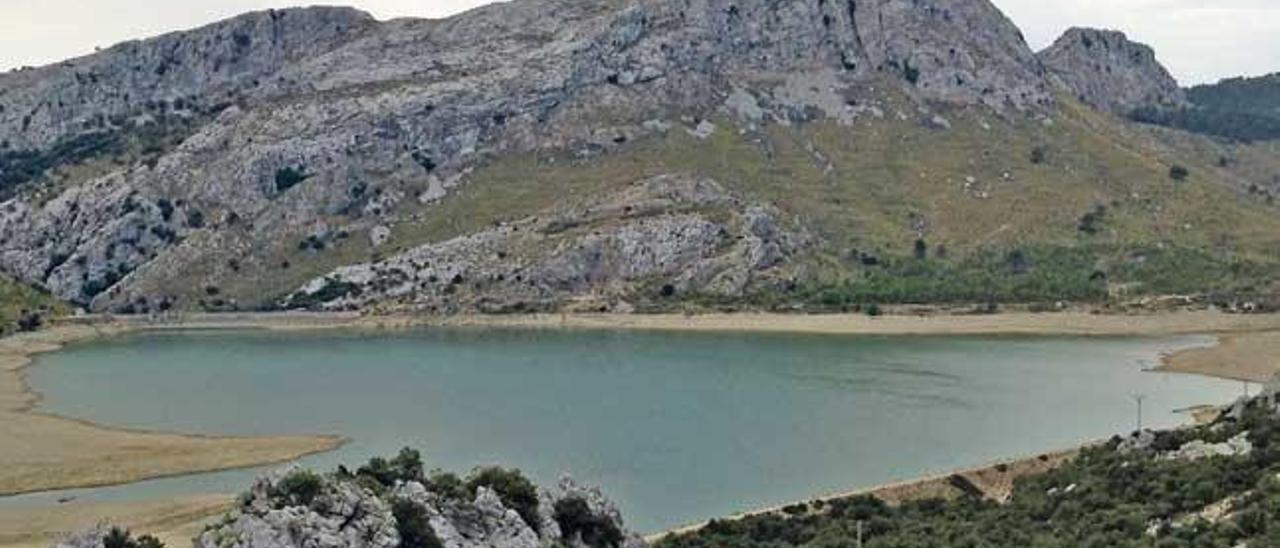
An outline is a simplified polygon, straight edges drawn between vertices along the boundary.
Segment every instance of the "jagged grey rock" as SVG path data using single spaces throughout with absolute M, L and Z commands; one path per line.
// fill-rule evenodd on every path
M 322 490 L 310 505 L 281 505 L 274 492 L 285 473 L 258 480 L 242 501 L 241 505 L 218 524 L 209 528 L 196 539 L 195 546 L 201 548 L 394 548 L 400 543 L 394 518 L 386 502 L 374 496 L 367 490 L 353 482 L 326 481 Z
M 103 539 L 110 531 L 110 527 L 106 525 L 100 525 L 93 529 L 65 536 L 52 544 L 52 548 L 103 548 L 104 544 Z
M 1170 460 L 1176 460 L 1193 461 L 1218 456 L 1245 456 L 1252 452 L 1253 446 L 1248 437 L 1248 432 L 1242 432 L 1226 441 L 1219 443 L 1211 443 L 1201 440 L 1193 440 L 1184 444 L 1176 450 L 1165 453 L 1161 457 Z
M 349 265 L 312 280 L 284 302 L 284 306 L 319 305 L 332 309 L 361 308 L 390 301 L 420 310 L 449 311 L 450 303 L 486 311 L 537 310 L 571 297 L 590 297 L 610 308 L 626 296 L 630 284 L 657 278 L 674 280 L 669 288 L 652 287 L 652 294 L 693 290 L 722 295 L 739 295 L 751 282 L 769 278 L 770 269 L 783 262 L 804 244 L 804 236 L 783 231 L 770 207 L 745 203 L 712 180 L 673 174 L 639 181 L 626 191 L 583 206 L 524 219 L 437 244 L 428 244 L 377 262 Z M 722 211 L 726 215 L 713 219 L 710 211 Z
M 280 482 L 289 472 L 261 478 L 242 499 L 240 506 L 195 539 L 195 548 L 394 548 L 400 541 L 395 517 L 389 509 L 389 500 L 408 501 L 422 510 L 433 533 L 445 548 L 536 548 L 548 546 L 567 546 L 590 548 L 580 537 L 564 538 L 555 517 L 555 508 L 558 502 L 572 497 L 586 502 L 588 511 L 611 524 L 623 533 L 624 548 L 643 548 L 646 544 L 637 534 L 626 532 L 622 518 L 616 507 L 596 489 L 584 487 L 565 476 L 554 488 L 538 490 L 539 518 L 536 527 L 527 523 L 515 510 L 508 508 L 494 491 L 482 486 L 476 489 L 474 498 L 467 500 L 429 490 L 421 483 L 414 481 L 399 484 L 382 498 L 353 480 L 325 476 L 320 494 L 308 505 L 284 502 L 279 492 Z
M 1156 442 L 1156 435 L 1153 431 L 1144 429 L 1123 438 L 1117 446 L 1117 452 L 1124 454 L 1146 451 Z
M 1124 116 L 1141 107 L 1178 107 L 1187 104 L 1186 94 L 1166 69 L 1157 61 L 1154 51 L 1147 45 L 1131 41 L 1122 32 L 1083 28 L 1071 28 L 1038 56 L 1056 80 L 1083 102 L 1100 109 Z

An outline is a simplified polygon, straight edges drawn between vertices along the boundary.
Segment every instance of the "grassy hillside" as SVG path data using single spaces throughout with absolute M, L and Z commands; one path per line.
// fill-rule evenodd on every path
M 48 295 L 23 284 L 19 283 L 8 277 L 0 275 L 0 334 L 7 334 L 19 329 L 21 319 L 27 318 L 26 324 L 30 326 L 30 318 L 33 313 L 43 319 L 52 315 L 63 314 L 67 312 L 66 307 Z

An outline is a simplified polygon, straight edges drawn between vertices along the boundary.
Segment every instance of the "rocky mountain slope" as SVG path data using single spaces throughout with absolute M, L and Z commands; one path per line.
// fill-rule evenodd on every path
M 1131 41 L 1122 32 L 1080 28 L 1071 28 L 1048 48 L 1037 54 L 1045 66 L 1061 84 L 1081 101 L 1096 108 L 1121 115 L 1126 115 L 1136 109 L 1144 107 L 1175 108 L 1187 104 L 1186 94 L 1165 68 L 1157 61 L 1155 53 L 1149 46 Z
M 0 184 L 11 199 L 0 206 L 0 266 L 15 277 L 94 310 L 245 309 L 285 306 L 402 307 L 424 310 L 630 309 L 696 302 L 725 306 L 906 300 L 1035 300 L 1060 294 L 1094 300 L 1116 292 L 1180 291 L 1154 270 L 1169 262 L 1193 262 L 1212 286 L 1190 288 L 1232 295 L 1267 294 L 1278 224 L 1274 206 L 1241 190 L 1258 176 L 1227 172 L 1205 153 L 1185 154 L 1075 102 L 1081 80 L 1065 77 L 1093 52 L 1035 56 L 1014 26 L 986 0 L 825 0 L 814 2 L 630 0 L 518 0 L 439 20 L 376 21 L 352 9 L 320 8 L 254 13 L 200 29 L 118 46 L 63 64 L 0 76 Z M 1113 70 L 1086 100 L 1107 108 L 1169 98 L 1134 88 L 1155 67 L 1116 61 Z M 1191 185 L 1169 179 L 1174 163 L 1190 174 Z

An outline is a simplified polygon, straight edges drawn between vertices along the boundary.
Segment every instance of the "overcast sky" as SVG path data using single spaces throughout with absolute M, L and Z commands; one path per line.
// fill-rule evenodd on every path
M 1159 58 L 1183 84 L 1203 83 L 1234 75 L 1256 75 L 1280 71 L 1280 0 L 992 0 L 1023 29 L 1032 47 L 1040 50 L 1071 25 L 1122 29 L 1135 39 L 1154 45 Z M 91 52 L 96 47 L 200 25 L 250 10 L 308 4 L 303 0 L 0 0 L 0 70 L 25 65 L 40 65 Z M 402 16 L 441 17 L 483 4 L 489 0 L 350 0 L 346 2 L 383 19 Z

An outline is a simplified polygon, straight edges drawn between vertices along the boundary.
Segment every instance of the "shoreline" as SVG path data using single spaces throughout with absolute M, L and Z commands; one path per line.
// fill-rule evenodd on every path
M 356 313 L 318 312 L 178 314 L 154 318 L 138 317 L 89 316 L 54 320 L 55 325 L 104 329 L 122 332 L 242 329 L 299 330 L 352 329 L 363 330 L 388 330 L 437 327 L 530 328 L 608 330 L 781 333 L 845 335 L 1063 335 L 1090 336 L 1211 335 L 1280 330 L 1280 314 L 1228 314 L 1211 311 L 1184 311 L 1131 315 L 1071 311 L 1046 313 L 1010 312 L 991 314 L 950 314 L 869 316 L 858 314 L 719 313 L 690 315 L 670 314 L 553 314 L 432 316 L 422 315 L 363 315 Z
M 280 464 L 340 447 L 346 440 L 336 436 L 285 435 L 262 437 L 215 436 L 112 426 L 38 410 L 42 396 L 28 384 L 27 371 L 38 354 L 56 351 L 68 345 L 132 332 L 128 326 L 59 326 L 41 332 L 20 334 L 0 340 L 0 437 L 7 442 L 0 446 L 0 497 L 71 489 L 113 486 L 146 480 Z
M 943 472 L 926 472 L 914 478 L 893 481 L 868 487 L 815 496 L 804 500 L 749 510 L 681 526 L 644 536 L 646 542 L 653 543 L 670 536 L 692 533 L 705 527 L 713 521 L 733 521 L 774 514 L 788 514 L 788 509 L 801 504 L 809 513 L 818 512 L 829 502 L 861 496 L 873 496 L 890 505 L 897 505 L 907 501 L 930 497 L 948 498 L 961 495 L 963 491 L 956 483 L 965 483 L 981 492 L 985 498 L 998 502 L 1006 501 L 1011 496 L 1014 482 L 1021 477 L 1049 471 L 1072 459 L 1083 449 L 1103 442 L 1085 442 L 1073 448 L 1045 452 L 1037 455 L 1003 459 L 980 465 Z

